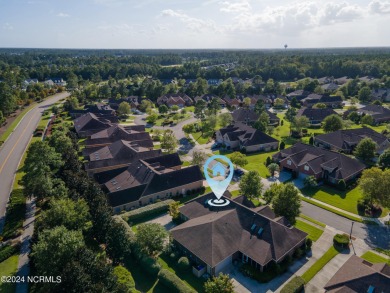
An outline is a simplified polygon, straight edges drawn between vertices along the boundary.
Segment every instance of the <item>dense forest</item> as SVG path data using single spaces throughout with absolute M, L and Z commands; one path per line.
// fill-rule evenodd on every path
M 231 77 L 246 79 L 256 77 L 258 81 L 275 81 L 274 86 L 268 87 L 267 92 L 283 93 L 278 82 L 301 80 L 308 77 L 315 78 L 326 76 L 355 78 L 368 75 L 386 82 L 390 72 L 390 48 L 363 48 L 260 50 L 113 50 L 13 49 L 0 49 L 0 110 L 6 117 L 19 105 L 43 98 L 48 94 L 49 89 L 41 85 L 29 86 L 22 90 L 22 84 L 25 79 L 34 78 L 43 81 L 50 77 L 60 77 L 67 81 L 69 89 L 82 89 L 87 96 L 89 91 L 92 98 L 98 98 L 128 94 L 143 95 L 153 99 L 164 93 L 176 92 L 182 89 L 186 80 L 203 78 L 200 82 L 185 90 L 190 96 L 207 92 L 220 95 L 238 93 L 252 94 L 262 92 L 242 87 L 231 90 L 230 81 L 220 88 L 212 87 L 205 89 L 204 79 L 227 79 Z M 161 80 L 177 79 L 177 84 L 166 86 Z M 110 81 L 108 86 L 99 87 L 101 81 Z M 234 64 L 227 69 L 224 64 Z M 86 90 L 92 84 L 96 86 Z M 120 84 L 126 78 L 126 83 Z

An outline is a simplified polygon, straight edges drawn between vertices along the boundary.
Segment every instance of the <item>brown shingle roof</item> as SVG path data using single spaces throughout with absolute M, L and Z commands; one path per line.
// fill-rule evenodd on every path
M 214 194 L 211 193 L 194 200 L 188 203 L 179 210 L 185 216 L 190 220 L 170 230 L 174 239 L 206 263 L 213 267 L 234 253 L 240 251 L 262 265 L 266 265 L 272 259 L 278 261 L 289 251 L 306 238 L 307 234 L 295 228 L 290 228 L 265 216 L 269 212 L 267 208 L 258 212 L 233 201 L 226 208 L 212 208 L 205 206 L 205 202 L 209 199 L 214 198 Z M 261 227 L 263 230 L 259 236 L 258 232 Z

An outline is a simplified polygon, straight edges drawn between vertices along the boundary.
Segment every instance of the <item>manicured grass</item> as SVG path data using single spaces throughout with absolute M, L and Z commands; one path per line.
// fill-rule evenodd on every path
M 176 274 L 182 281 L 191 287 L 197 292 L 204 292 L 204 279 L 202 278 L 197 278 L 192 272 L 192 268 L 188 268 L 187 270 L 184 270 L 178 267 L 177 260 L 173 259 L 170 257 L 164 254 L 162 254 L 159 258 L 159 262 L 163 268 L 167 269 L 172 272 Z
M 300 214 L 299 217 L 300 217 L 315 224 L 317 224 L 317 225 L 325 228 L 326 226 L 327 225 L 310 217 L 303 214 Z
M 193 106 L 188 106 L 184 108 L 187 112 L 194 112 L 195 107 Z
M 256 153 L 252 154 L 248 154 L 246 155 L 248 162 L 248 164 L 243 167 L 245 169 L 249 171 L 258 171 L 261 177 L 265 178 L 269 176 L 270 176 L 270 174 L 265 164 L 267 157 L 273 157 L 271 156 L 278 152 L 279 151 L 272 151 L 270 152 Z M 227 152 L 219 150 L 213 153 L 218 154 L 224 155 L 228 157 L 230 157 L 230 156 L 232 152 L 228 151 Z
M 343 217 L 344 217 L 353 221 L 362 223 L 364 221 L 360 218 L 356 217 L 350 215 L 334 209 L 319 203 L 308 198 L 302 196 L 301 199 L 302 200 L 314 205 L 331 212 Z
M 42 117 L 37 127 L 37 128 L 44 129 L 45 129 L 48 123 L 51 116 L 51 113 L 48 114 L 43 116 Z
M 17 271 L 18 257 L 18 255 L 14 255 L 0 263 L 0 276 L 11 276 L 16 275 Z M 0 282 L 0 292 L 7 293 L 15 293 L 16 283 L 4 283 Z
M 390 258 L 386 258 L 375 253 L 371 251 L 368 251 L 360 257 L 372 263 L 386 263 L 390 265 Z
M 230 192 L 232 196 L 232 198 L 238 197 L 240 194 L 240 190 L 233 190 L 235 191 L 230 191 Z
M 322 269 L 325 265 L 339 253 L 332 245 L 322 256 L 322 257 L 317 260 L 302 276 L 302 277 L 305 281 L 307 283 Z
M 358 200 L 362 197 L 361 191 L 357 188 L 347 191 L 341 191 L 331 187 L 324 185 L 319 187 L 313 188 L 305 188 L 301 190 L 302 194 L 313 198 L 336 207 L 355 214 L 358 214 L 357 205 Z
M 6 141 L 15 128 L 25 115 L 30 110 L 35 107 L 36 103 L 33 103 L 28 107 L 24 109 L 10 125 L 0 138 L 0 141 Z
M 190 166 L 191 164 L 192 163 L 188 161 L 184 161 L 182 164 L 183 167 Z
M 313 241 L 317 241 L 319 239 L 323 232 L 324 231 L 316 227 L 298 219 L 297 219 L 295 224 L 294 226 L 298 229 L 302 231 L 307 233 L 309 238 L 313 240 Z
M 191 133 L 194 139 L 195 140 L 200 144 L 207 144 L 208 142 L 211 138 L 206 135 L 203 135 L 203 137 L 201 132 L 194 132 L 196 133 Z
M 374 250 L 386 255 L 390 257 L 390 249 L 375 248 L 374 249 Z

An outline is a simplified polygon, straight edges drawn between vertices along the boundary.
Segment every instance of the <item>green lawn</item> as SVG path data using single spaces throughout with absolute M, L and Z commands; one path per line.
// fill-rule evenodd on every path
M 235 191 L 230 191 L 230 192 L 232 196 L 232 198 L 238 197 L 240 194 L 240 190 L 233 190 Z
M 361 218 L 350 215 L 343 212 L 324 205 L 317 202 L 305 197 L 301 197 L 301 201 L 302 200 L 309 203 L 314 205 L 331 212 L 343 217 L 344 217 L 353 221 L 362 223 L 363 221 Z
M 322 257 L 317 260 L 302 276 L 302 277 L 305 281 L 307 283 L 322 269 L 325 265 L 339 253 L 332 245 L 322 256 Z
M 36 103 L 33 103 L 28 107 L 24 109 L 10 125 L 0 138 L 0 141 L 6 141 L 15 128 L 25 115 L 30 110 L 35 107 Z
M 299 217 L 300 217 L 315 224 L 317 224 L 317 225 L 325 228 L 326 226 L 327 225 L 310 217 L 303 214 L 300 214 Z
M 266 162 L 267 157 L 273 157 L 271 156 L 278 152 L 279 151 L 272 151 L 270 152 L 256 153 L 252 154 L 248 154 L 246 155 L 248 162 L 248 164 L 243 167 L 245 169 L 249 171 L 253 170 L 258 171 L 261 177 L 265 178 L 269 176 L 270 176 L 270 174 L 267 168 L 264 163 Z M 228 157 L 230 157 L 230 156 L 232 152 L 228 151 L 228 152 L 217 150 L 219 151 L 213 152 L 216 154 L 224 155 Z
M 200 144 L 207 144 L 210 139 L 211 141 L 211 138 L 205 135 L 203 137 L 201 132 L 194 132 L 196 133 L 191 133 L 194 139 L 195 140 Z
M 51 113 L 47 114 L 49 115 L 42 116 L 42 117 L 37 127 L 38 128 L 42 128 L 42 129 L 46 128 L 47 125 L 51 116 Z
M 390 265 L 390 258 L 386 258 L 375 253 L 371 251 L 368 251 L 360 257 L 372 263 L 386 263 Z
M 190 166 L 191 164 L 191 162 L 189 161 L 184 161 L 182 164 L 183 167 Z
M 188 106 L 184 108 L 187 112 L 194 112 L 195 107 L 193 106 Z
M 317 241 L 319 239 L 323 232 L 324 231 L 316 227 L 298 219 L 297 219 L 295 224 L 294 226 L 298 229 L 302 231 L 307 233 L 309 238 L 313 240 L 313 241 Z
M 14 255 L 0 263 L 0 276 L 12 276 L 16 274 L 17 273 L 18 255 Z M 15 292 L 16 284 L 14 283 L 1 283 L 0 281 L 0 292 L 5 293 L 13 293 Z
M 176 274 L 182 281 L 191 287 L 197 292 L 204 292 L 203 283 L 204 285 L 204 279 L 202 278 L 197 278 L 192 272 L 192 268 L 188 268 L 188 270 L 183 270 L 178 267 L 177 262 L 177 261 L 164 254 L 159 257 L 159 262 L 163 268 L 167 269 L 172 272 Z

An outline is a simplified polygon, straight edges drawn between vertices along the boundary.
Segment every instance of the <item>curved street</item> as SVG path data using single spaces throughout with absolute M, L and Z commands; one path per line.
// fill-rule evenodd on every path
M 0 149 L 0 229 L 1 233 L 4 224 L 6 208 L 16 172 L 20 161 L 26 148 L 28 145 L 33 133 L 37 126 L 44 110 L 60 100 L 69 96 L 71 94 L 64 92 L 52 96 L 48 98 L 43 102 L 38 104 L 26 114 Z

